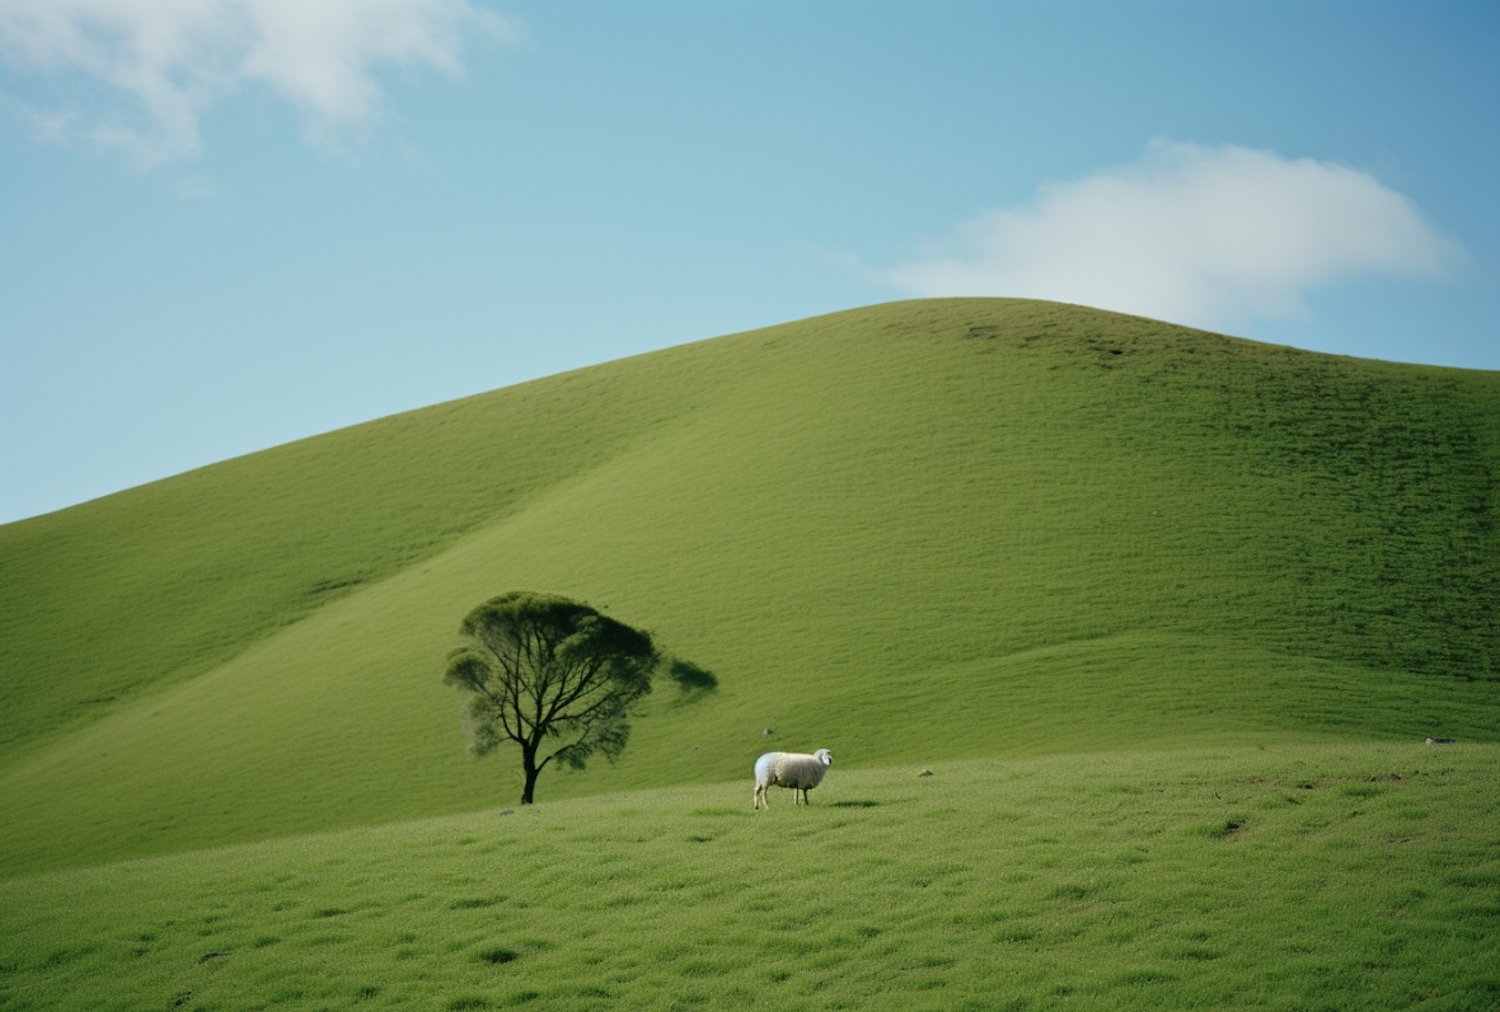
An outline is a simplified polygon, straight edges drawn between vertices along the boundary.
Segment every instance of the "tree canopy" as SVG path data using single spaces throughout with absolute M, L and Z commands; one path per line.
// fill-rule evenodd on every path
M 474 754 L 483 756 L 507 739 L 520 746 L 525 780 L 521 803 L 532 804 L 538 774 L 555 759 L 581 770 L 596 751 L 613 761 L 628 743 L 630 706 L 651 690 L 651 676 L 662 660 L 649 634 L 603 615 L 590 606 L 556 595 L 514 590 L 478 605 L 465 617 L 459 630 L 467 642 L 449 655 L 444 681 L 469 695 L 463 710 Z

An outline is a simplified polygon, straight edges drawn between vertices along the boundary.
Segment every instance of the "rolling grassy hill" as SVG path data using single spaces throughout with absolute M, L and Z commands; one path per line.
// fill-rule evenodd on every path
M 1500 374 L 1399 365 L 1305 353 L 1072 306 L 1015 299 L 911 301 L 842 313 L 627 359 L 326 434 L 0 529 L 0 876 L 490 808 L 516 801 L 520 779 L 504 758 L 469 761 L 441 664 L 465 611 L 510 588 L 557 591 L 603 607 L 719 677 L 718 691 L 684 696 L 663 681 L 619 766 L 543 775 L 539 801 L 665 785 L 741 782 L 761 749 L 833 747 L 841 769 L 1125 749 L 1441 737 L 1500 739 Z

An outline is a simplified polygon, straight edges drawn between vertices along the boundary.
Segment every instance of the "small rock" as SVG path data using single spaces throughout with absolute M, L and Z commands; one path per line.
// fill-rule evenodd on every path
M 934 776 L 933 772 L 929 769 L 923 769 L 918 775 L 920 777 Z
M 1429 737 L 1425 739 L 1427 744 L 1445 744 L 1454 743 L 1456 739 L 1448 738 L 1439 738 Z

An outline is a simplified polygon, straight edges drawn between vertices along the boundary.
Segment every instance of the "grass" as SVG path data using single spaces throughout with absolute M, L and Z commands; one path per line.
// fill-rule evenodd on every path
M 1500 998 L 1495 955 L 1500 877 L 1500 745 L 1343 744 L 1321 746 L 1199 749 L 933 764 L 930 778 L 909 767 L 834 769 L 807 808 L 792 808 L 788 791 L 773 791 L 770 812 L 750 812 L 750 780 L 609 795 L 46 874 L 0 883 L 0 1009 L 39 1009 L 631 1008 L 930 1009 L 1490 1009 Z
M 899 302 L 666 350 L 330 433 L 0 529 L 0 877 L 485 809 L 517 799 L 519 775 L 499 756 L 478 764 L 465 758 L 456 697 L 439 679 L 458 621 L 475 603 L 511 588 L 556 591 L 604 607 L 718 678 L 717 691 L 682 694 L 663 678 L 619 766 L 544 774 L 537 797 L 556 800 L 680 781 L 709 785 L 741 777 L 761 749 L 832 747 L 841 761 L 868 767 L 1107 750 L 1374 740 L 1500 740 L 1500 592 L 1500 375 L 1314 355 L 1056 303 L 979 299 Z

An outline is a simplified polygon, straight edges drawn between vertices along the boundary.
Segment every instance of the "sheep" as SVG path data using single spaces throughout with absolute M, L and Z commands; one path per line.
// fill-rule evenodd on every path
M 761 755 L 754 766 L 755 784 L 752 800 L 753 811 L 763 806 L 769 809 L 766 788 L 773 785 L 792 789 L 794 793 L 794 806 L 798 803 L 800 794 L 801 803 L 808 804 L 807 791 L 819 785 L 832 759 L 829 749 L 820 749 L 813 754 L 777 752 L 769 752 Z

